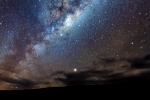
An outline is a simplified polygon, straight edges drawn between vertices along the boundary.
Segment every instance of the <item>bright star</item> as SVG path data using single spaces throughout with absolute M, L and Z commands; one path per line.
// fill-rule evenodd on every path
M 74 68 L 74 72 L 78 71 L 76 70 L 78 69 Z
M 135 42 L 131 42 L 132 46 L 134 43 Z

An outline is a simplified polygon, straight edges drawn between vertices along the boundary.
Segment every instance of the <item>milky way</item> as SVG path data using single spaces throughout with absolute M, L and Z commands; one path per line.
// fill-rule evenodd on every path
M 87 70 L 89 67 L 93 69 L 93 62 L 97 61 L 100 58 L 111 58 L 119 59 L 123 58 L 125 59 L 138 57 L 142 57 L 150 53 L 150 34 L 149 36 L 150 28 L 150 2 L 147 0 L 81 0 L 0 0 L 0 71 L 1 77 L 6 77 L 17 80 L 22 79 L 26 79 L 30 80 L 34 82 L 41 82 L 49 80 L 54 77 L 53 74 L 58 71 L 63 71 L 67 73 L 71 72 L 73 73 Z M 128 74 L 139 72 L 139 71 L 131 70 L 128 72 L 122 69 L 122 73 Z M 111 64 L 111 68 L 117 72 L 120 67 L 112 66 Z M 104 69 L 106 68 L 102 65 L 98 68 Z M 17 86 L 12 86 L 11 89 Z M 125 64 L 126 63 L 122 63 L 118 65 Z M 57 77 L 63 77 L 62 75 Z

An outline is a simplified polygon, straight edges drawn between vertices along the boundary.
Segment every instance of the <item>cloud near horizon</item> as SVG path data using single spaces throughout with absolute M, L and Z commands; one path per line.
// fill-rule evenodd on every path
M 1 86 L 0 88 L 5 90 L 13 89 L 11 90 L 18 89 L 33 89 L 53 87 L 58 87 L 74 85 L 93 85 L 97 84 L 98 85 L 109 84 L 120 83 L 124 82 L 125 83 L 140 82 L 144 82 L 148 80 L 150 81 L 150 78 L 148 77 L 150 74 L 150 55 L 146 55 L 145 57 L 141 58 L 131 58 L 127 59 L 123 58 L 119 59 L 111 58 L 99 58 L 95 61 L 93 61 L 93 66 L 90 66 L 83 70 L 83 71 L 68 73 L 61 71 L 59 71 L 53 74 L 52 77 L 45 77 L 42 81 L 35 80 L 37 81 L 33 81 L 29 79 L 25 79 L 17 78 L 15 80 L 13 75 L 12 77 L 14 78 L 11 78 L 12 72 L 8 72 L 10 73 L 10 76 L 1 76 L 0 78 Z M 3 70 L 3 73 L 7 71 L 5 70 Z M 1 73 L 2 71 L 2 69 L 0 69 Z

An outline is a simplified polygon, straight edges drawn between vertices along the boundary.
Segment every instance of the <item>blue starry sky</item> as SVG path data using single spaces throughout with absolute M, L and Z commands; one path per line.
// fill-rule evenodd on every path
M 150 53 L 150 0 L 0 0 L 0 69 L 5 71 L 0 74 L 13 78 L 18 77 L 25 78 L 33 80 L 39 79 L 45 77 L 51 77 L 51 74 L 57 71 L 73 72 L 75 68 L 79 71 L 84 69 L 84 68 L 92 65 L 94 61 L 100 57 L 112 57 L 118 59 L 122 58 L 126 58 L 141 57 Z

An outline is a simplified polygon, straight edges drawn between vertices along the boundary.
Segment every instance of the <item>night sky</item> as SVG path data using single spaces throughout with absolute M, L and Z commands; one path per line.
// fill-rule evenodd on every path
M 61 71 L 65 73 L 78 73 L 86 71 L 92 68 L 97 68 L 94 70 L 113 70 L 113 73 L 120 73 L 124 76 L 131 75 L 136 75 L 144 71 L 148 71 L 148 68 L 144 69 L 132 68 L 131 63 L 128 59 L 141 58 L 145 57 L 146 55 L 150 54 L 150 0 L 0 0 L 0 85 L 1 83 L 0 89 L 11 89 L 38 88 L 58 86 L 63 86 L 64 84 L 60 81 L 55 79 L 56 77 L 62 78 L 66 76 L 59 74 L 54 74 Z M 117 59 L 111 62 L 106 62 L 98 61 L 103 58 L 105 60 L 110 58 Z M 25 85 L 24 86 L 25 82 L 30 83 L 30 87 Z M 120 68 L 120 66 L 123 66 L 127 64 L 129 68 L 126 67 Z M 52 83 L 50 84 L 43 85 L 45 81 L 46 82 Z M 31 82 L 37 84 L 32 86 Z M 100 78 L 103 80 L 108 78 L 104 78 Z

